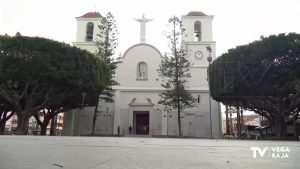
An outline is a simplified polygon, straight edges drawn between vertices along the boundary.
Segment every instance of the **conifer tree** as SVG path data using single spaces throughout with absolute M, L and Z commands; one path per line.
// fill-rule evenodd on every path
M 181 22 L 179 18 L 175 16 L 168 19 L 170 30 L 171 31 L 166 33 L 166 36 L 170 43 L 169 42 L 170 51 L 169 56 L 165 56 L 160 65 L 158 72 L 164 83 L 160 85 L 166 89 L 158 96 L 162 97 L 158 103 L 173 109 L 177 109 L 178 125 L 178 133 L 180 137 L 182 136 L 181 123 L 181 113 L 186 109 L 192 107 L 195 102 L 195 98 L 191 94 L 189 91 L 187 91 L 185 86 L 188 78 L 192 77 L 189 72 L 189 68 L 191 64 L 186 58 L 187 54 L 186 50 L 180 47 L 181 40 L 181 36 L 184 31 L 181 26 Z
M 98 38 L 96 42 L 97 47 L 98 51 L 96 55 L 102 59 L 106 65 L 105 74 L 108 83 L 107 84 L 105 89 L 101 91 L 98 91 L 99 99 L 105 100 L 111 102 L 113 97 L 112 90 L 112 86 L 117 85 L 118 85 L 118 82 L 114 80 L 114 76 L 117 68 L 118 61 L 116 61 L 113 57 L 113 56 L 118 45 L 117 39 L 118 31 L 118 30 L 115 19 L 112 13 L 109 12 L 102 20 L 100 25 L 98 25 L 99 30 L 99 34 L 97 34 Z M 98 107 L 98 103 L 97 103 L 94 114 L 92 127 L 92 131 L 91 135 L 94 135 L 96 116 Z

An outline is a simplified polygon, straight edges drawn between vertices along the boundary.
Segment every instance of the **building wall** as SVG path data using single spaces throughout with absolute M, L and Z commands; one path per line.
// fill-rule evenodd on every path
M 159 93 L 162 91 L 128 91 L 124 90 L 120 92 L 120 97 L 121 101 L 119 106 L 119 110 L 115 110 L 109 109 L 109 117 L 105 116 L 106 114 L 106 106 L 110 105 L 111 107 L 114 103 L 102 103 L 103 106 L 100 107 L 100 116 L 98 116 L 96 123 L 96 134 L 100 134 L 102 135 L 106 134 L 106 123 L 107 125 L 107 132 L 110 136 L 112 134 L 116 135 L 118 125 L 120 128 L 120 135 L 129 135 L 129 126 L 134 126 L 133 121 L 134 115 L 134 111 L 149 111 L 150 118 L 149 133 L 151 135 L 161 135 L 178 136 L 178 131 L 177 112 L 178 111 L 174 110 L 167 112 L 163 110 L 163 106 L 156 103 L 159 101 Z M 192 108 L 186 111 L 186 114 L 182 113 L 182 130 L 184 136 L 203 137 L 210 137 L 210 120 L 208 106 L 208 96 L 207 92 L 196 91 L 192 94 L 196 97 L 199 95 L 201 96 L 201 100 L 199 104 L 198 103 Z M 219 130 L 220 126 L 218 119 L 219 115 L 218 103 L 212 101 L 212 118 L 213 134 L 214 138 L 218 138 L 221 131 Z M 132 106 L 128 105 L 136 98 L 135 102 L 142 105 Z M 146 105 L 148 97 L 154 105 Z M 117 120 L 113 121 L 115 116 L 118 116 Z M 113 131 L 112 126 L 115 126 Z
M 154 46 L 147 44 L 136 44 L 138 45 L 134 45 L 127 50 L 124 54 L 124 56 L 120 59 L 121 63 L 118 66 L 118 68 L 116 72 L 116 80 L 120 83 L 119 87 L 132 87 L 136 88 L 149 87 L 160 87 L 160 79 L 158 75 L 157 69 L 159 68 L 158 65 L 160 64 L 161 60 L 161 54 Z M 138 66 L 137 68 L 139 62 L 143 62 L 147 64 L 147 75 L 148 73 L 147 79 L 143 80 L 137 80 Z
M 120 135 L 129 135 L 129 126 L 134 127 L 134 111 L 149 111 L 149 135 L 169 135 L 178 136 L 178 131 L 177 114 L 176 110 L 165 111 L 162 105 L 157 104 L 160 98 L 159 95 L 164 89 L 160 86 L 163 82 L 159 76 L 157 71 L 162 59 L 161 53 L 153 46 L 149 44 L 141 43 L 129 48 L 120 59 L 121 63 L 118 66 L 115 78 L 121 84 L 113 87 L 114 91 L 114 103 L 108 103 L 100 102 L 99 113 L 96 123 L 95 134 L 118 134 L 118 126 L 120 129 Z M 221 134 L 221 120 L 220 105 L 216 102 L 212 101 L 212 109 L 210 115 L 209 108 L 209 99 L 207 77 L 207 70 L 208 64 L 207 57 L 210 55 L 206 48 L 209 45 L 212 49 L 211 57 L 215 59 L 215 43 L 212 39 L 212 16 L 201 17 L 202 29 L 202 41 L 194 42 L 194 22 L 200 18 L 183 16 L 182 18 L 183 24 L 186 28 L 188 36 L 183 38 L 182 46 L 188 48 L 189 53 L 187 57 L 193 64 L 190 69 L 192 78 L 188 79 L 187 88 L 196 98 L 200 95 L 200 103 L 196 103 L 195 107 L 187 110 L 181 114 L 183 136 L 202 137 L 210 137 L 210 121 L 212 124 L 212 132 L 213 138 L 220 138 Z M 91 129 L 88 123 L 92 124 L 91 117 L 93 113 L 87 113 L 79 112 L 77 116 L 82 117 L 72 122 L 76 125 L 80 125 L 79 134 L 87 133 Z M 147 79 L 142 79 L 137 78 L 138 70 L 138 63 L 143 62 L 147 64 Z M 81 35 L 78 35 L 78 42 L 73 43 L 79 47 L 90 50 L 94 49 L 77 45 L 82 39 Z M 200 50 L 203 54 L 203 58 L 199 59 L 195 58 L 195 52 Z M 83 27 L 79 27 L 77 32 L 82 32 Z M 76 113 L 73 113 L 72 119 L 75 119 Z
M 81 49 L 84 49 L 94 54 L 95 52 L 96 54 L 98 50 L 96 44 L 93 42 L 75 42 L 71 43 L 74 44 L 72 45 Z
M 96 41 L 100 38 L 96 35 L 100 33 L 100 29 L 98 27 L 101 23 L 102 18 L 82 18 L 78 17 L 80 18 L 76 18 L 77 22 L 77 29 L 76 38 L 76 42 L 73 42 L 73 45 L 79 48 L 87 50 L 91 52 L 91 53 L 95 53 L 97 52 L 97 48 L 95 44 Z M 90 22 L 94 24 L 93 39 L 92 41 L 87 41 L 86 38 L 87 24 Z
M 95 41 L 97 36 L 100 32 L 98 27 L 101 23 L 102 18 L 82 18 L 78 17 L 80 18 L 76 18 L 77 22 L 77 27 L 76 42 L 86 42 L 86 25 L 90 22 L 92 22 L 94 25 L 93 37 L 94 37 L 93 41 Z
M 213 37 L 212 30 L 212 24 L 213 16 L 190 16 L 184 15 L 186 16 L 182 16 L 182 26 L 183 24 L 185 29 L 183 39 L 185 41 L 193 41 L 195 40 L 194 33 L 194 24 L 196 21 L 200 21 L 201 22 L 201 26 L 202 32 L 201 31 L 202 41 L 212 41 Z

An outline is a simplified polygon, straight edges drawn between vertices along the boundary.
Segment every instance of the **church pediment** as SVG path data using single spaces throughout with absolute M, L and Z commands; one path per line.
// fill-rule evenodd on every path
M 154 46 L 150 44 L 146 43 L 139 43 L 137 44 L 136 44 L 128 48 L 123 55 L 124 56 L 119 56 L 119 60 L 124 59 L 128 54 L 129 53 L 131 52 L 129 51 L 135 50 L 139 48 L 143 48 L 141 47 L 148 48 L 146 47 L 150 48 L 147 50 L 150 50 L 146 53 L 152 52 L 152 50 L 154 54 L 151 55 L 155 55 L 159 54 L 157 55 L 161 58 L 163 58 L 163 57 L 160 51 Z
M 132 106 L 154 106 L 154 105 L 151 100 L 150 98 L 142 99 L 133 98 L 132 101 L 127 105 Z

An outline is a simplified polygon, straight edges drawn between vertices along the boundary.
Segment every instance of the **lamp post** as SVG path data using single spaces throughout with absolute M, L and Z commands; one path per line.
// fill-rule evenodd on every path
M 83 114 L 84 100 L 85 102 L 86 93 L 84 92 L 82 92 L 82 98 L 81 109 L 79 117 L 80 120 L 80 116 Z M 80 135 L 81 128 L 80 121 L 79 119 L 77 125 L 79 122 L 77 134 L 79 137 Z
M 169 110 L 167 110 L 167 118 L 166 116 L 167 120 L 167 137 L 169 137 L 168 127 L 169 128 L 168 126 L 170 125 L 168 125 L 169 117 Z
M 167 123 L 167 137 L 169 136 L 168 132 L 169 134 L 168 130 L 169 127 L 168 122 L 170 117 L 171 119 L 172 115 L 169 115 L 169 113 L 170 109 L 167 109 L 167 115 L 164 115 L 165 119 L 166 117 Z
M 108 121 L 107 123 L 108 119 L 108 116 L 112 116 L 108 114 L 109 110 L 109 107 L 106 107 L 106 125 L 105 134 L 107 137 L 107 131 L 108 125 L 107 127 Z M 104 114 L 104 116 L 105 116 L 105 115 Z
M 208 88 L 209 102 L 209 107 L 210 123 L 210 137 L 212 140 L 212 124 L 211 109 L 211 101 L 210 86 L 210 81 L 209 72 L 209 68 L 211 64 L 212 59 L 211 52 L 212 54 L 212 50 L 210 46 L 208 46 L 206 47 L 208 52 L 209 52 L 209 56 L 207 58 L 208 63 L 209 61 L 209 65 L 207 71 Z
M 298 136 L 297 127 L 297 120 L 298 112 L 295 113 L 294 111 L 297 107 L 297 100 L 296 102 L 297 96 L 296 98 L 294 94 L 289 94 L 288 97 L 289 101 L 290 99 L 290 104 L 289 108 L 292 115 L 292 119 L 294 130 L 294 134 L 295 138 L 300 140 L 300 136 Z
M 84 91 L 82 94 L 82 98 L 81 109 L 83 109 L 84 103 L 85 98 L 86 94 Z

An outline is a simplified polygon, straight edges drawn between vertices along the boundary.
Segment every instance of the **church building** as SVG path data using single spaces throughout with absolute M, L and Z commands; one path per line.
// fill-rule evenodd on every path
M 178 136 L 177 110 L 165 110 L 163 105 L 157 104 L 160 99 L 159 95 L 164 89 L 161 85 L 162 81 L 158 75 L 157 71 L 163 57 L 162 53 L 152 44 L 146 43 L 146 25 L 152 20 L 147 18 L 143 15 L 141 18 L 132 20 L 133 24 L 136 20 L 140 25 L 140 42 L 129 47 L 119 59 L 120 62 L 116 71 L 115 77 L 119 85 L 113 87 L 114 100 L 111 104 L 100 100 L 95 127 L 95 135 L 117 135 L 118 133 L 122 136 L 140 135 L 164 137 L 167 136 Z M 188 49 L 189 53 L 186 58 L 193 64 L 190 68 L 191 78 L 187 79 L 186 88 L 196 99 L 196 103 L 193 108 L 188 109 L 181 113 L 182 133 L 184 137 L 215 138 L 220 138 L 222 133 L 221 126 L 221 117 L 220 104 L 210 98 L 207 78 L 207 69 L 209 65 L 207 58 L 211 56 L 213 61 L 216 57 L 215 46 L 215 41 L 213 41 L 212 26 L 213 16 L 204 14 L 203 12 L 193 11 L 181 17 L 182 24 L 185 30 L 181 46 Z M 95 53 L 97 49 L 94 43 L 99 32 L 98 27 L 103 17 L 97 12 L 90 12 L 76 18 L 77 22 L 77 31 L 76 40 L 73 45 L 82 49 Z M 65 135 L 91 135 L 93 118 L 95 107 L 85 107 L 82 109 L 78 109 L 65 113 L 64 132 Z

